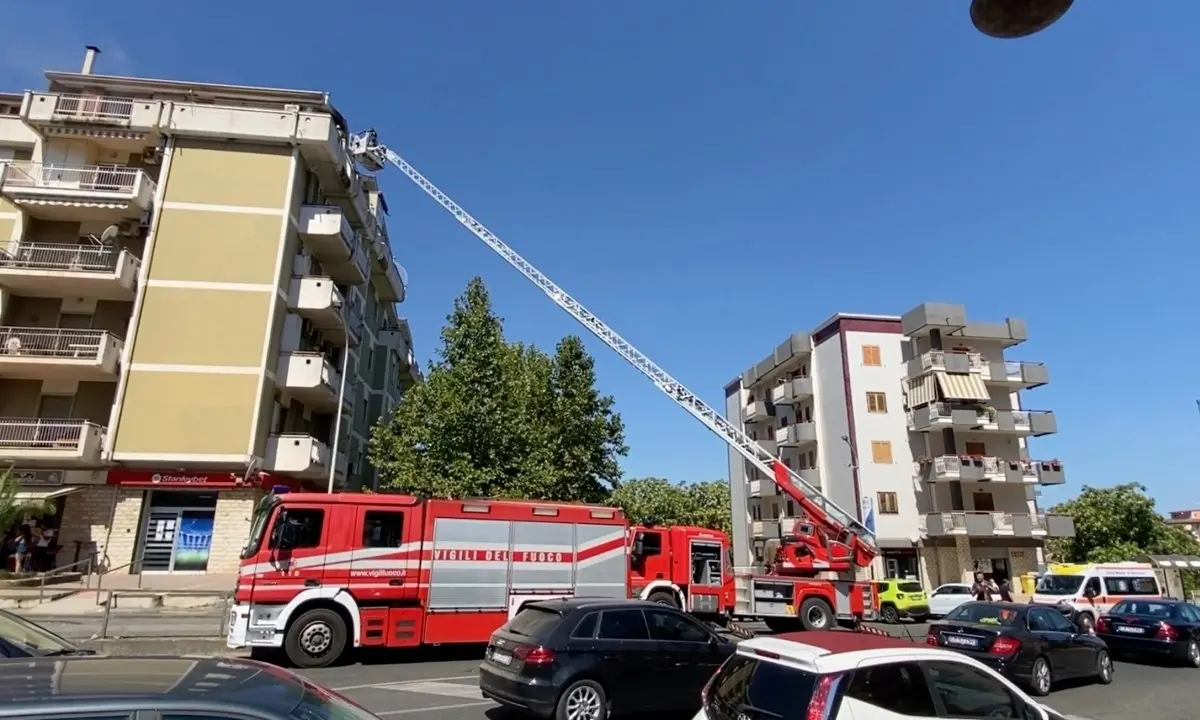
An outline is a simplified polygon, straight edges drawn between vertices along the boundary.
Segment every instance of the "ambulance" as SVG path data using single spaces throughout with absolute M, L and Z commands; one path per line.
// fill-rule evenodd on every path
M 1030 603 L 1056 606 L 1065 609 L 1069 606 L 1076 622 L 1084 632 L 1090 632 L 1098 616 L 1109 611 L 1117 603 L 1128 598 L 1160 598 L 1164 596 L 1163 587 L 1153 567 L 1147 563 L 1121 562 L 1093 564 L 1052 564 L 1048 566 L 1048 572 L 1039 579 Z

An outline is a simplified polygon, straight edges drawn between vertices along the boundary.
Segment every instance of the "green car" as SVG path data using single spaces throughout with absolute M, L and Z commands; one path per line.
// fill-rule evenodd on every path
M 881 620 L 886 623 L 896 623 L 903 618 L 908 618 L 918 622 L 923 622 L 929 617 L 930 611 L 927 594 L 918 582 L 898 580 L 874 581 L 877 608 Z

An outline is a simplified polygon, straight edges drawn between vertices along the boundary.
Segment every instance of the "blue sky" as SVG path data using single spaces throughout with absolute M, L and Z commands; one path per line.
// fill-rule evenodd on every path
M 115 12 L 86 2 L 24 3 L 4 11 L 13 28 L 0 48 L 0 89 L 42 86 L 41 69 L 77 70 L 86 42 L 102 46 L 97 72 L 328 90 L 355 127 L 375 126 L 390 144 L 492 229 L 692 389 L 719 404 L 723 384 L 793 330 L 808 330 L 835 311 L 899 313 L 924 300 L 964 303 L 975 319 L 1025 318 L 1032 338 L 1011 357 L 1049 363 L 1052 383 L 1027 395 L 1029 408 L 1057 410 L 1060 434 L 1033 442 L 1034 455 L 1065 460 L 1070 484 L 1046 492 L 1046 501 L 1064 499 L 1084 484 L 1145 482 L 1164 509 L 1200 506 L 1193 452 L 1200 435 L 1197 407 L 1197 189 L 1200 185 L 1195 37 L 1200 3 L 1081 3 L 1047 33 L 1020 41 L 990 41 L 970 29 L 965 0 L 918 3 L 535 1 L 168 3 L 132 0 Z M 474 274 L 486 278 L 510 336 L 547 346 L 579 327 L 398 174 L 387 176 L 393 244 L 412 284 L 402 312 L 412 319 L 419 356 L 428 359 L 453 298 Z M 627 474 L 691 480 L 726 476 L 725 446 L 591 337 L 602 389 L 614 395 L 628 426 Z

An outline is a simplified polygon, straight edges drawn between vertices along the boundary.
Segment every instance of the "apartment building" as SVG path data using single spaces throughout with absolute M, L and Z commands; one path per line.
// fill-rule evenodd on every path
M 1193 537 L 1200 541 L 1200 510 L 1183 510 L 1179 511 L 1171 511 L 1165 521 L 1169 524 L 1181 527 L 1185 530 Z
M 98 50 L 88 48 L 81 72 L 47 72 L 48 89 L 0 96 L 0 466 L 12 465 L 26 495 L 52 499 L 59 506 L 60 568 L 95 550 L 107 567 L 156 572 L 230 572 L 248 533 L 252 506 L 264 490 L 277 486 L 357 488 L 377 482 L 365 456 L 370 427 L 420 378 L 407 323 L 395 306 L 406 298 L 407 276 L 395 260 L 387 227 L 387 203 L 375 179 L 358 171 L 347 151 L 348 128 L 326 93 L 104 75 L 95 72 Z
M 1054 412 L 1024 408 L 1022 392 L 1045 384 L 1049 377 L 1043 364 L 1006 359 L 1006 351 L 1026 340 L 1025 323 L 1011 318 L 1002 323 L 968 322 L 963 306 L 926 303 L 901 316 L 837 314 L 808 333 L 796 333 L 726 386 L 727 418 L 741 422 L 746 432 L 781 457 L 784 463 L 875 532 L 880 550 L 870 577 L 916 577 L 929 586 L 968 579 L 976 572 L 1012 577 L 1036 570 L 1045 561 L 1042 550 L 1046 537 L 1074 536 L 1073 519 L 1040 511 L 1037 488 L 1066 482 L 1061 461 L 1032 456 L 1028 439 L 1057 431 Z M 768 479 L 731 451 L 730 472 L 734 508 L 745 504 L 751 536 L 734 540 L 760 556 L 762 541 L 790 530 L 799 509 Z M 747 564 L 758 558 L 737 558 Z

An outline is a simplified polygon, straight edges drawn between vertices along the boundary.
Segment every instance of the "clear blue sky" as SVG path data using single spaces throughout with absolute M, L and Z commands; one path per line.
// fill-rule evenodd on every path
M 970 29 L 966 0 L 914 3 L 657 1 L 228 2 L 170 3 L 136 0 L 101 9 L 90 2 L 11 3 L 0 59 L 0 88 L 40 87 L 42 68 L 77 70 L 86 42 L 103 46 L 97 72 L 329 90 L 355 127 L 375 126 L 390 144 L 495 231 L 686 384 L 719 404 L 723 384 L 793 330 L 808 330 L 836 310 L 897 314 L 924 300 L 962 302 L 975 319 L 1025 318 L 1033 338 L 1012 357 L 1049 363 L 1052 383 L 1027 395 L 1028 407 L 1057 410 L 1060 434 L 1033 442 L 1033 455 L 1067 462 L 1069 485 L 1045 493 L 1054 502 L 1088 484 L 1147 483 L 1163 509 L 1200 505 L 1194 450 L 1200 440 L 1197 251 L 1200 86 L 1195 81 L 1200 2 L 1078 3 L 1063 21 L 1042 35 L 1020 41 L 990 41 Z M 547 346 L 580 328 L 398 174 L 388 177 L 392 240 L 412 282 L 402 312 L 411 318 L 420 356 L 428 359 L 451 301 L 473 274 L 486 278 L 510 336 Z M 628 426 L 627 474 L 703 480 L 727 475 L 725 446 L 590 337 L 603 390 L 614 395 Z

